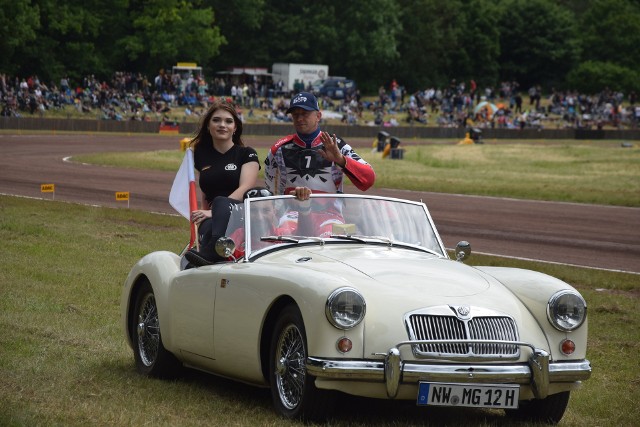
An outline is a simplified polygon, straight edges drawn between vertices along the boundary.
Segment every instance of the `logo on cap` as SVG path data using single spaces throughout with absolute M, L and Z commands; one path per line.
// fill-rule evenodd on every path
M 294 97 L 293 104 L 303 103 L 306 103 L 307 101 L 307 97 L 301 96 L 303 95 L 298 95 L 295 99 Z

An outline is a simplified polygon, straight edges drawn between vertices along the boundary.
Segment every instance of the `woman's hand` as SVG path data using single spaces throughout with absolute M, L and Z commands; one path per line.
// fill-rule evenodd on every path
M 212 215 L 211 210 L 196 210 L 191 213 L 191 220 L 197 225 L 198 225 L 203 221 L 208 218 L 211 218 Z

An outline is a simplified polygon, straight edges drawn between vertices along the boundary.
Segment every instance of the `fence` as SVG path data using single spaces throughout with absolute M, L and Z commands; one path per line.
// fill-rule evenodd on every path
M 18 131 L 37 130 L 41 131 L 62 132 L 72 131 L 83 132 L 158 133 L 160 128 L 160 122 L 122 121 L 71 119 L 61 119 L 0 117 L 0 129 L 9 129 Z M 597 130 L 573 129 L 482 129 L 482 138 L 488 139 L 589 139 L 640 140 L 640 130 Z M 390 133 L 399 138 L 438 139 L 462 139 L 468 130 L 463 128 L 446 128 L 419 126 L 385 128 L 374 126 L 327 125 L 322 128 L 328 132 L 338 134 L 346 139 L 351 138 L 374 138 L 381 129 Z M 267 136 L 279 136 L 294 132 L 291 123 L 281 124 L 253 124 L 245 123 L 243 133 L 247 135 Z M 198 125 L 194 123 L 180 123 L 179 128 L 179 134 L 193 134 Z

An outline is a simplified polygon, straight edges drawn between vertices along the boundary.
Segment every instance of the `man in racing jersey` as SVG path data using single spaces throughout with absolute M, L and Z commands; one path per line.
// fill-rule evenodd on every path
M 300 92 L 292 98 L 287 114 L 291 115 L 296 132 L 277 141 L 270 150 L 265 161 L 265 183 L 267 188 L 275 194 L 294 194 L 296 187 L 307 187 L 314 193 L 334 193 L 343 192 L 343 178 L 345 174 L 359 190 L 365 191 L 374 184 L 375 174 L 372 167 L 364 160 L 341 138 L 321 131 L 319 124 L 322 117 L 316 97 L 309 92 Z
M 310 193 L 343 193 L 343 180 L 345 174 L 359 190 L 366 191 L 375 183 L 375 173 L 370 165 L 364 160 L 342 139 L 321 130 L 319 124 L 322 117 L 316 97 L 309 92 L 300 92 L 292 98 L 287 114 L 291 114 L 296 133 L 282 138 L 276 142 L 270 150 L 265 161 L 265 183 L 267 188 L 275 194 L 285 194 L 292 195 L 301 200 L 308 200 Z M 325 206 L 320 202 L 316 202 L 311 217 L 316 229 L 324 229 L 322 236 L 331 234 L 331 225 L 341 222 L 340 206 Z M 283 219 L 293 223 L 297 220 L 297 212 L 284 215 Z

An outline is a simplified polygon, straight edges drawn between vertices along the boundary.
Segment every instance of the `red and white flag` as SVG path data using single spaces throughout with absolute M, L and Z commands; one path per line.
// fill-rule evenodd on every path
M 196 237 L 196 232 L 195 225 L 191 220 L 191 212 L 197 209 L 197 201 L 193 160 L 193 153 L 191 149 L 187 149 L 181 165 L 177 173 L 172 186 L 169 197 L 169 203 L 176 211 L 190 221 L 191 225 L 191 239 L 189 244 L 189 248 L 193 247 Z

